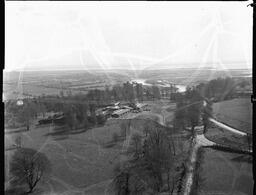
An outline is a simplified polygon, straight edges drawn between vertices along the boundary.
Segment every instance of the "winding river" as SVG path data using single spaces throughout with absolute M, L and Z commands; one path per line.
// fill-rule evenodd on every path
M 129 82 L 134 82 L 147 86 L 152 86 L 152 84 L 146 82 L 146 79 L 134 79 Z M 185 92 L 186 90 L 186 86 L 184 85 L 174 85 L 178 88 L 178 92 Z M 163 84 L 156 84 L 163 87 L 168 87 L 170 86 L 169 83 L 163 82 Z

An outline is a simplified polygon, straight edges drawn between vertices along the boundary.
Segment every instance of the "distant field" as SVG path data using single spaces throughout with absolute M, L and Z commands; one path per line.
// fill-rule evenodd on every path
M 213 112 L 215 117 L 221 122 L 223 122 L 229 125 L 242 131 L 248 132 L 252 132 L 252 105 L 249 98 L 238 98 L 240 99 L 236 99 L 224 101 L 216 103 L 213 104 Z
M 253 195 L 253 183 L 252 166 L 252 162 L 248 162 L 249 155 L 234 154 L 226 152 L 218 151 L 211 149 L 203 149 L 204 152 L 203 157 L 203 161 L 200 166 L 200 170 L 199 174 L 204 179 L 200 182 L 201 190 L 200 195 L 213 194 L 225 194 L 246 195 Z
M 3 89 L 4 94 L 6 99 L 14 99 L 18 98 L 24 94 L 24 95 L 28 94 L 34 96 L 41 96 L 42 94 L 49 95 L 59 95 L 61 90 L 62 91 L 66 94 L 68 90 L 63 89 L 63 90 L 60 88 L 49 87 L 41 86 L 31 84 L 24 84 L 18 87 L 18 85 L 10 84 L 4 84 Z M 87 91 L 85 90 L 79 90 L 75 89 L 77 90 L 71 90 L 73 94 L 80 93 L 78 92 L 87 93 Z
M 56 95 L 61 93 L 59 92 L 63 89 L 65 95 L 66 90 L 70 89 L 74 95 L 81 92 L 86 94 L 88 90 L 95 89 L 105 89 L 105 85 L 109 85 L 111 86 L 116 83 L 120 84 L 129 80 L 130 80 L 130 77 L 124 73 L 104 71 L 94 71 L 90 72 L 80 70 L 82 71 L 35 71 L 13 72 L 4 72 L 3 88 L 5 99 L 13 99 L 21 97 L 22 93 L 36 96 L 44 94 L 47 95 Z

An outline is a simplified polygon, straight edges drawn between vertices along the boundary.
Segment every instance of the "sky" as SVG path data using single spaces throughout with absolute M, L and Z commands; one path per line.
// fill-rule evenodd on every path
M 197 68 L 210 67 L 218 69 L 241 68 L 251 69 L 252 65 L 252 7 L 246 7 L 251 2 L 144 2 L 75 2 L 43 1 L 39 2 L 25 1 L 5 1 L 5 67 L 5 71 L 20 70 L 52 70 L 79 69 L 83 70 L 94 69 L 135 69 L 186 68 Z

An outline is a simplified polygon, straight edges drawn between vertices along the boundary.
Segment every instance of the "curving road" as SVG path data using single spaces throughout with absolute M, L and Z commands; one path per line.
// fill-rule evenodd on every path
M 211 141 L 206 138 L 205 138 L 204 134 L 197 134 L 195 138 L 192 141 L 193 148 L 192 149 L 191 155 L 190 157 L 188 166 L 188 170 L 185 181 L 184 195 L 189 195 L 191 191 L 191 189 L 193 182 L 193 177 L 194 173 L 195 165 L 197 158 L 197 153 L 199 148 L 203 146 L 210 146 L 215 145 L 217 144 Z
M 220 122 L 212 118 L 209 118 L 209 121 L 213 122 L 214 124 L 224 129 L 232 132 L 243 136 L 247 136 L 247 133 L 241 131 L 231 127 Z

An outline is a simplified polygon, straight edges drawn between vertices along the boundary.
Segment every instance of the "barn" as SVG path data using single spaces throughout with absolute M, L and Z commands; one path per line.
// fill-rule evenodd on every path
M 114 111 L 111 116 L 115 118 L 118 118 L 129 112 L 130 112 L 131 109 L 121 109 Z

